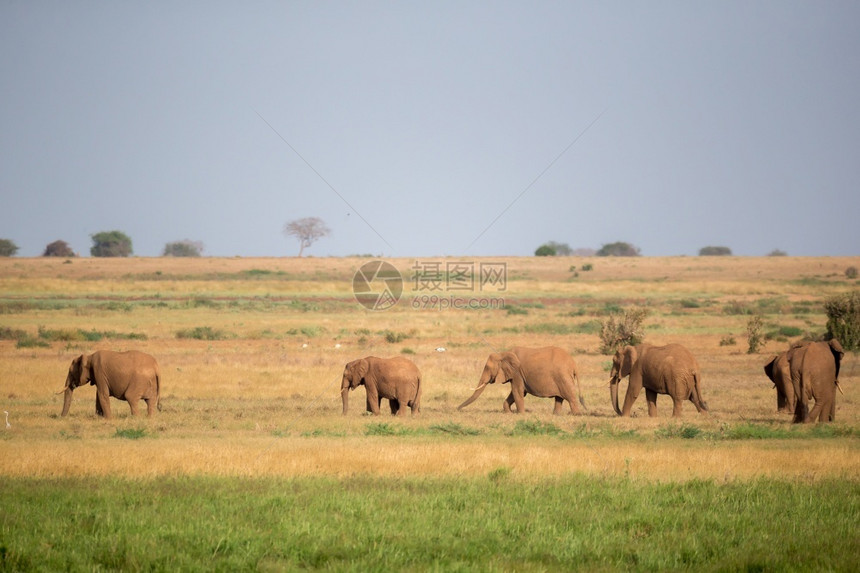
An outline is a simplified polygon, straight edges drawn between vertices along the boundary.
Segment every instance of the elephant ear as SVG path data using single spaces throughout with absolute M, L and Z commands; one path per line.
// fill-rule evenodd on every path
M 836 379 L 838 380 L 841 362 L 844 355 L 844 350 L 839 341 L 835 339 L 831 339 L 829 343 L 830 348 L 835 360 L 836 372 Z
M 622 363 L 620 375 L 622 378 L 629 375 L 634 365 L 638 359 L 638 352 L 635 346 L 629 345 L 624 347 L 623 351 L 624 359 Z
M 521 364 L 519 358 L 512 352 L 506 352 L 500 355 L 499 365 L 504 377 L 503 382 L 514 379 L 518 376 L 520 376 L 521 368 Z
M 353 388 L 359 386 L 362 379 L 364 379 L 369 369 L 369 362 L 365 359 L 359 359 L 350 363 L 350 371 L 353 384 Z
M 79 386 L 83 386 L 88 383 L 92 384 L 96 383 L 91 375 L 92 361 L 92 355 L 84 355 L 86 354 L 80 356 L 80 371 Z
M 778 359 L 778 355 L 769 362 L 764 366 L 764 370 L 766 374 L 771 381 L 774 381 L 774 372 L 775 364 Z

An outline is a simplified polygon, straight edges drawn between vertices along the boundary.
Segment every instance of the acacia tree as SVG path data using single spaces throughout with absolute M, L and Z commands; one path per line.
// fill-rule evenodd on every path
M 93 257 L 128 257 L 132 252 L 132 241 L 126 234 L 118 230 L 101 232 L 91 235 L 93 242 L 90 252 Z
M 732 252 L 730 248 L 725 246 L 707 246 L 699 249 L 699 256 L 731 256 Z
M 640 256 L 640 249 L 629 243 L 623 242 L 613 242 L 615 243 L 604 244 L 596 253 L 597 256 Z
M 204 248 L 203 242 L 197 241 L 193 241 L 185 238 L 184 240 L 167 243 L 164 248 L 163 256 L 184 257 L 200 257 Z
M 330 234 L 330 230 L 320 218 L 316 217 L 306 217 L 286 223 L 283 229 L 284 234 L 288 236 L 295 236 L 300 242 L 300 248 L 298 256 L 301 257 L 305 248 L 309 247 L 319 239 Z
M 0 239 L 0 256 L 5 257 L 11 257 L 15 255 L 19 249 L 19 247 L 12 240 L 8 239 Z
M 48 257 L 75 257 L 76 255 L 67 242 L 60 240 L 56 240 L 46 246 L 43 256 Z

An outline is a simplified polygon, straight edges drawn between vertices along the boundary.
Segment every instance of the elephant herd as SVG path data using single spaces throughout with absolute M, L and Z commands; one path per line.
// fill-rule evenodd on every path
M 697 361 L 685 347 L 679 344 L 660 346 L 641 344 L 619 349 L 613 358 L 610 376 L 610 394 L 613 407 L 619 416 L 629 416 L 634 403 L 644 386 L 649 415 L 655 417 L 657 394 L 665 394 L 673 399 L 673 417 L 680 416 L 683 402 L 689 399 L 700 413 L 709 410 L 701 394 L 701 374 Z M 580 404 L 584 407 L 575 359 L 563 349 L 551 346 L 540 348 L 513 347 L 508 351 L 489 355 L 474 393 L 457 408 L 462 409 L 476 400 L 489 383 L 511 383 L 511 391 L 502 404 L 504 412 L 524 412 L 524 395 L 554 399 L 554 414 L 560 414 L 566 400 L 572 414 L 580 414 Z M 793 422 L 831 421 L 835 419 L 836 390 L 840 389 L 838 377 L 844 351 L 837 339 L 826 342 L 799 342 L 767 363 L 763 370 L 776 386 L 778 410 L 793 413 Z M 75 358 L 70 365 L 64 389 L 63 416 L 67 415 L 75 388 L 89 383 L 96 386 L 96 414 L 111 418 L 110 397 L 128 401 L 133 416 L 138 413 L 137 403 L 142 399 L 147 403 L 147 415 L 152 415 L 159 404 L 161 377 L 155 357 L 138 351 L 117 352 L 103 350 Z M 421 373 L 415 364 L 405 357 L 383 358 L 370 356 L 347 363 L 344 369 L 341 386 L 343 414 L 348 414 L 348 392 L 365 385 L 367 411 L 379 415 L 382 399 L 388 400 L 391 414 L 403 415 L 408 407 L 413 414 L 419 413 L 423 387 Z M 618 385 L 625 376 L 629 379 L 623 406 L 619 408 Z

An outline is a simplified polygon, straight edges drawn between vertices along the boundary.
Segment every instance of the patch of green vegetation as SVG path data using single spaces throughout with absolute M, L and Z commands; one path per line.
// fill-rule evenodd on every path
M 364 435 L 369 436 L 402 436 L 414 433 L 410 428 L 402 427 L 386 422 L 368 424 L 365 428 Z
M 447 423 L 435 424 L 431 425 L 428 429 L 431 434 L 463 435 L 472 436 L 480 435 L 484 432 L 478 429 L 464 426 L 454 422 L 448 422 Z
M 411 337 L 411 334 L 406 333 L 402 332 L 396 332 L 388 330 L 384 330 L 383 333 L 385 340 L 389 343 L 398 343 Z
M 5 478 L 0 486 L 3 501 L 2 569 L 11 571 L 148 570 L 194 571 L 307 570 L 346 571 L 534 571 L 721 570 L 730 571 L 855 571 L 860 550 L 856 518 L 860 509 L 856 479 L 802 481 L 763 479 L 727 483 L 698 479 L 682 483 L 578 475 L 525 479 L 503 464 L 483 476 L 442 478 L 364 476 L 287 478 L 208 477 L 110 478 Z M 774 516 L 779 516 L 779 529 L 792 535 L 774 535 Z
M 129 428 L 125 429 L 117 428 L 114 437 L 118 438 L 134 440 L 144 438 L 147 434 L 145 429 L 141 428 Z
M 528 310 L 524 307 L 511 304 L 505 307 L 507 315 L 528 315 Z
M 703 430 L 700 428 L 692 425 L 686 424 L 676 425 L 672 424 L 658 428 L 655 432 L 655 436 L 659 438 L 674 438 L 691 439 L 699 437 L 703 434 Z
M 550 435 L 556 436 L 564 433 L 562 429 L 556 425 L 550 422 L 545 422 L 538 420 L 519 420 L 515 425 L 508 435 L 517 436 Z
M 212 341 L 223 340 L 230 338 L 228 334 L 222 330 L 207 326 L 200 326 L 187 329 L 182 329 L 176 332 L 176 337 L 180 339 L 191 339 Z

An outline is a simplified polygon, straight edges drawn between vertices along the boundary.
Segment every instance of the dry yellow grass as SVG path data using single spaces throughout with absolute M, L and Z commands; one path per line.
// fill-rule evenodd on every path
M 767 300 L 775 312 L 765 321 L 820 332 L 824 329 L 823 298 L 858 287 L 844 278 L 845 267 L 860 265 L 859 258 L 675 258 L 623 259 L 508 258 L 508 290 L 490 296 L 503 296 L 507 304 L 527 309 L 528 314 L 473 310 L 415 311 L 406 303 L 384 312 L 368 312 L 352 300 L 351 276 L 366 259 L 79 259 L 69 263 L 48 259 L 0 259 L 0 303 L 66 301 L 62 308 L 33 307 L 0 315 L 0 326 L 36 333 L 37 327 L 144 333 L 148 339 L 55 342 L 48 348 L 17 348 L 14 341 L 0 340 L 0 409 L 9 411 L 12 428 L 0 433 L 0 475 L 150 475 L 211 473 L 221 475 L 475 475 L 503 468 L 524 477 L 572 472 L 654 479 L 746 479 L 764 475 L 813 480 L 822 476 L 855 477 L 860 469 L 857 438 L 722 441 L 654 439 L 655 433 L 673 423 L 666 397 L 658 399 L 659 418 L 649 420 L 642 395 L 631 419 L 617 419 L 608 400 L 608 357 L 599 354 L 597 335 L 540 327 L 544 325 L 578 325 L 598 319 L 591 312 L 604 304 L 648 304 L 647 339 L 655 343 L 682 342 L 700 361 L 710 416 L 698 416 L 688 403 L 682 421 L 715 433 L 724 425 L 751 423 L 788 428 L 788 417 L 775 412 L 775 397 L 761 366 L 788 341 L 771 341 L 760 354 L 746 355 L 744 330 L 748 316 L 722 313 L 723 305 Z M 588 414 L 580 417 L 551 417 L 552 401 L 526 397 L 526 416 L 505 416 L 500 411 L 508 386 L 490 386 L 476 403 L 459 413 L 455 407 L 472 392 L 488 352 L 516 345 L 539 346 L 550 344 L 569 349 L 579 362 Z M 60 419 L 62 385 L 72 357 L 101 348 L 140 349 L 157 357 L 164 373 L 163 411 L 153 419 L 130 419 L 126 403 L 114 401 L 114 421 L 94 417 L 94 388 L 79 388 L 70 416 Z M 414 420 L 363 416 L 363 390 L 352 393 L 350 416 L 340 416 L 339 381 L 345 362 L 364 355 L 393 356 L 407 350 L 426 380 L 422 415 Z M 522 419 L 554 424 L 569 434 L 580 427 L 637 432 L 637 439 L 597 437 L 580 439 L 506 435 Z M 846 396 L 839 396 L 838 424 L 857 430 L 860 420 L 857 357 L 848 354 L 841 377 Z M 480 436 L 409 435 L 388 437 L 364 436 L 367 425 L 383 422 L 413 431 L 451 423 L 484 431 Z M 177 330 L 200 326 L 223 330 L 230 339 L 211 341 L 176 339 Z M 116 437 L 117 430 L 143 428 L 147 436 L 137 441 Z M 394 261 L 406 277 L 407 299 L 412 260 Z M 387 343 L 385 331 L 406 334 L 402 342 Z M 721 338 L 735 336 L 737 345 L 720 347 Z M 697 300 L 701 307 L 678 305 L 679 300 Z M 573 275 L 587 261 L 595 270 Z M 810 311 L 796 314 L 791 307 L 806 304 Z M 122 303 L 118 308 L 99 306 L 106 301 Z M 188 304 L 200 298 L 213 304 Z

